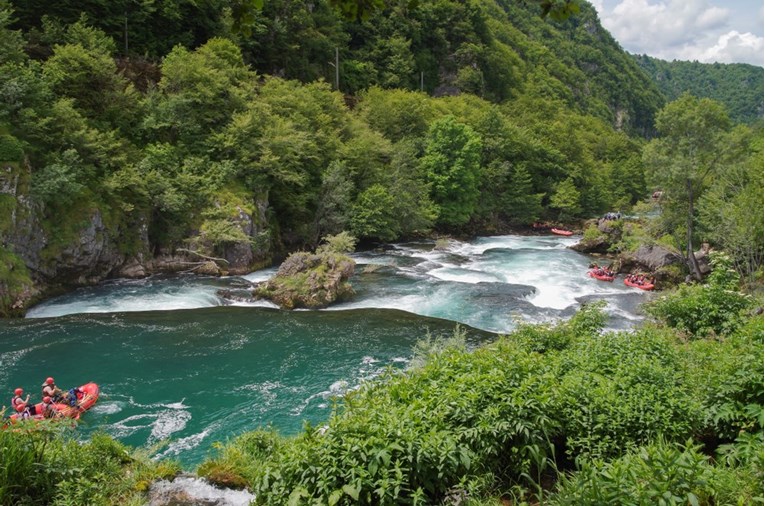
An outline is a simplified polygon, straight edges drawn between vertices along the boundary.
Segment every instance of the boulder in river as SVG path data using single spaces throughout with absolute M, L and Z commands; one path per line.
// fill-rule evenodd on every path
M 307 308 L 323 308 L 338 300 L 354 294 L 353 289 L 348 281 L 355 271 L 355 261 L 346 255 L 330 252 L 315 253 L 297 252 L 289 256 L 282 264 L 274 277 L 256 286 L 254 293 L 255 297 L 269 299 L 284 309 Z

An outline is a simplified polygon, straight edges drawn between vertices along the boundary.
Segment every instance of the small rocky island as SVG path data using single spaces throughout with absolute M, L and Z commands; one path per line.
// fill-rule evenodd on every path
M 222 290 L 217 293 L 225 299 L 240 301 L 250 299 L 265 299 L 273 302 L 283 309 L 296 309 L 301 308 L 316 309 L 323 308 L 337 301 L 350 297 L 355 293 L 349 281 L 355 270 L 355 261 L 345 254 L 354 250 L 356 240 L 349 234 L 344 232 L 337 235 L 324 237 L 324 242 L 314 253 L 298 252 L 291 254 L 281 265 L 275 276 L 268 280 L 255 285 L 251 292 L 244 296 L 231 290 Z

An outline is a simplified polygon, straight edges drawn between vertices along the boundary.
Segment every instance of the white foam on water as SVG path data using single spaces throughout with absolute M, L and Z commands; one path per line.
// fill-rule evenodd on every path
M 173 403 L 165 404 L 161 404 L 160 406 L 168 408 L 178 410 L 187 409 L 190 407 L 183 404 L 185 398 L 181 400 L 181 401 Z
M 269 279 L 275 275 L 278 270 L 278 267 L 271 267 L 269 268 L 261 269 L 250 273 L 245 275 L 239 276 L 242 278 L 253 283 L 257 283 L 269 280 Z
M 147 420 L 154 420 L 157 418 L 157 414 L 146 413 L 130 416 L 129 417 L 111 424 L 107 424 L 103 425 L 104 430 L 111 435 L 117 438 L 125 438 L 141 430 L 146 429 L 152 426 L 152 422 L 134 424 L 131 422 L 135 422 Z
M 510 331 L 515 325 L 509 318 L 500 314 L 501 307 L 473 305 L 470 300 L 480 300 L 480 289 L 465 286 L 483 283 L 503 283 L 532 286 L 535 290 L 526 298 L 538 311 L 519 309 L 521 320 L 530 321 L 555 317 L 556 312 L 575 306 L 581 297 L 601 297 L 607 299 L 641 291 L 615 283 L 607 283 L 589 278 L 586 274 L 590 258 L 567 249 L 580 238 L 551 235 L 520 236 L 506 235 L 480 238 L 469 242 L 450 240 L 436 250 L 435 243 L 408 243 L 394 245 L 389 249 L 361 252 L 353 255 L 360 263 L 386 265 L 395 270 L 392 275 L 385 269 L 380 291 L 370 285 L 352 300 L 333 305 L 329 310 L 364 308 L 396 309 L 431 317 L 446 318 L 496 332 Z M 186 309 L 221 305 L 225 302 L 217 296 L 217 290 L 228 282 L 206 278 L 183 277 L 179 278 L 116 282 L 94 289 L 79 291 L 32 308 L 28 317 L 57 316 L 70 313 Z M 274 266 L 242 276 L 239 281 L 257 282 L 269 279 L 278 271 Z M 275 303 L 264 301 L 234 301 L 233 306 L 279 308 Z M 230 341 L 226 346 L 237 348 L 246 344 L 246 340 Z M 512 307 L 513 290 L 507 290 L 508 307 Z M 239 289 L 233 276 L 232 288 Z
M 482 282 L 496 282 L 503 281 L 496 274 L 464 268 L 441 267 L 430 271 L 429 274 L 434 277 L 446 281 L 475 284 Z
M 90 411 L 100 414 L 107 415 L 115 414 L 123 410 L 123 406 L 120 402 L 109 402 L 107 403 L 99 403 L 94 406 Z
M 258 393 L 262 396 L 261 405 L 270 405 L 277 397 L 277 390 L 284 388 L 282 384 L 278 381 L 266 381 L 262 383 L 248 384 L 235 387 L 235 391 L 241 391 L 254 392 Z
M 211 428 L 209 427 L 200 432 L 186 437 L 171 441 L 165 450 L 156 454 L 153 458 L 155 461 L 166 457 L 179 455 L 200 445 L 211 433 Z
M 189 411 L 169 410 L 156 413 L 156 419 L 152 425 L 152 429 L 148 441 L 153 442 L 166 439 L 172 434 L 183 430 L 186 426 L 192 415 Z
M 256 497 L 246 490 L 219 489 L 201 478 L 180 476 L 171 481 L 161 480 L 153 483 L 149 492 L 149 506 L 160 504 L 168 504 L 168 500 L 179 495 L 184 495 L 189 497 L 197 503 L 214 504 L 221 506 L 248 506 Z
M 332 396 L 337 396 L 342 394 L 348 391 L 349 387 L 348 381 L 344 380 L 338 380 L 330 385 L 329 390 L 321 393 L 321 395 L 325 398 Z
M 566 237 L 553 235 L 549 236 L 525 236 L 507 235 L 505 236 L 493 236 L 480 238 L 474 242 L 466 243 L 462 243 L 455 241 L 450 243 L 449 251 L 459 254 L 466 255 L 482 255 L 487 251 L 493 249 L 508 249 L 512 250 L 529 249 L 542 251 L 559 250 L 564 250 L 570 246 L 578 242 L 579 238 Z
M 254 300 L 250 301 L 231 301 L 227 304 L 231 306 L 242 307 L 263 307 L 279 309 L 278 305 L 270 301 L 266 300 Z
M 218 306 L 223 303 L 216 293 L 217 287 L 194 283 L 181 286 L 174 285 L 168 282 L 156 282 L 156 291 L 142 290 L 138 291 L 125 287 L 115 287 L 114 291 L 107 296 L 100 296 L 89 293 L 72 293 L 62 302 L 51 301 L 45 302 L 30 309 L 25 317 L 32 318 L 56 317 L 69 314 L 88 313 L 138 312 L 143 311 L 192 309 Z
M 388 295 L 373 295 L 367 298 L 346 302 L 329 307 L 327 310 L 338 310 L 368 308 L 375 308 L 396 309 L 426 316 L 438 316 L 446 312 L 453 303 L 454 294 L 454 286 L 439 286 L 435 288 L 426 284 L 419 288 L 415 288 L 416 293 Z

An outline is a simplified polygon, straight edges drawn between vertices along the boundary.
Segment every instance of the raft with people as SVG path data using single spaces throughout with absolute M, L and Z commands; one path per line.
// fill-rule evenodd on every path
M 71 389 L 57 399 L 44 398 L 42 402 L 30 406 L 20 405 L 16 407 L 17 413 L 13 413 L 9 418 L 11 423 L 27 420 L 62 419 L 69 419 L 78 420 L 83 412 L 88 410 L 97 402 L 100 392 L 99 386 L 92 381 L 83 385 Z
M 615 277 L 615 273 L 607 269 L 604 269 L 596 266 L 588 271 L 588 275 L 593 278 L 603 281 L 607 281 L 610 282 L 614 281 Z
M 648 291 L 655 289 L 655 284 L 653 278 L 649 278 L 643 275 L 631 274 L 625 278 L 624 283 L 627 286 L 633 287 Z

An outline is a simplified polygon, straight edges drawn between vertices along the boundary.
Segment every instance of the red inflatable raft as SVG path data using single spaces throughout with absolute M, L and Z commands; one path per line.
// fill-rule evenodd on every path
M 554 234 L 565 236 L 569 236 L 573 235 L 573 232 L 567 230 L 555 228 L 551 228 L 550 231 Z
M 611 282 L 615 279 L 615 276 L 611 276 L 604 274 L 597 274 L 595 270 L 589 270 L 588 273 L 590 277 L 595 278 L 599 280 Z
M 74 404 L 64 402 L 54 403 L 53 406 L 61 418 L 79 419 L 80 415 L 92 407 L 96 402 L 99 396 L 99 386 L 95 383 L 91 382 L 81 386 L 73 392 L 76 397 Z M 44 419 L 42 412 L 42 402 L 35 405 L 35 414 L 29 419 L 40 420 Z M 19 413 L 14 413 L 9 418 L 11 422 L 19 421 Z
M 623 283 L 627 286 L 638 288 L 644 290 L 649 291 L 654 289 L 654 285 L 649 283 L 646 283 L 640 284 L 630 281 L 626 278 Z

